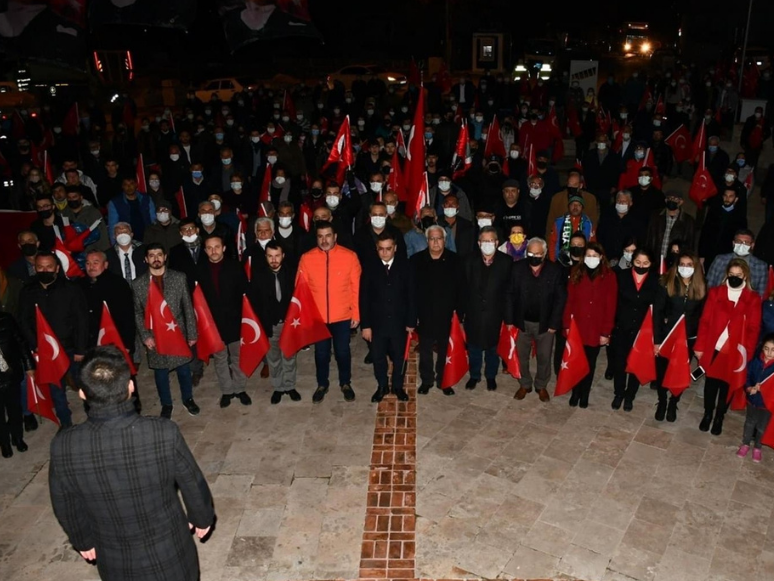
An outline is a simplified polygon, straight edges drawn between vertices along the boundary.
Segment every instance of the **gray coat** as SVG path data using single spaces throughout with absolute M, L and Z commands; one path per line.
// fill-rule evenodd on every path
M 187 284 L 186 276 L 182 273 L 167 268 L 163 277 L 164 287 L 163 294 L 169 308 L 186 339 L 192 341 L 197 339 L 196 319 Z M 132 286 L 134 293 L 134 309 L 136 325 L 141 342 L 154 336 L 145 324 L 145 308 L 147 303 L 150 280 L 150 270 L 133 281 Z M 160 355 L 155 351 L 147 350 L 148 356 L 148 364 L 151 369 L 174 369 L 191 361 L 192 357 L 187 357 Z

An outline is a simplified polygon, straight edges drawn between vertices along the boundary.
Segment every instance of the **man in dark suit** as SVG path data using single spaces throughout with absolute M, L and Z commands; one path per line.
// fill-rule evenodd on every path
M 371 399 L 375 404 L 390 392 L 387 373 L 389 357 L 393 364 L 392 391 L 400 401 L 407 401 L 408 397 L 403 386 L 404 351 L 408 334 L 414 331 L 417 319 L 413 270 L 405 254 L 400 255 L 398 242 L 394 233 L 384 230 L 378 235 L 375 245 L 376 257 L 369 254 L 364 263 L 364 270 L 361 278 L 360 305 L 362 337 L 370 343 L 377 388 Z
M 583 158 L 583 168 L 587 190 L 596 195 L 600 209 L 611 205 L 611 200 L 617 189 L 622 166 L 621 156 L 610 149 L 608 136 L 604 133 L 597 134 L 596 147 L 585 154 Z
M 105 252 L 109 270 L 130 283 L 138 277 L 143 275 L 147 270 L 144 251 L 141 242 L 134 240 L 131 224 L 124 222 L 119 222 L 114 227 L 113 233 L 116 239 L 116 244 Z
M 497 388 L 496 379 L 499 363 L 497 348 L 501 328 L 505 314 L 505 299 L 510 284 L 511 268 L 514 262 L 511 257 L 497 250 L 499 244 L 496 227 L 486 226 L 479 231 L 479 252 L 469 258 L 464 265 L 465 277 L 467 284 L 465 329 L 468 354 L 470 378 L 466 384 L 466 389 L 474 389 L 481 378 L 481 368 L 484 361 L 487 389 L 492 391 Z
M 387 221 L 387 210 L 385 204 L 379 201 L 371 203 L 369 210 L 368 224 L 356 231 L 354 242 L 356 251 L 361 264 L 379 258 L 377 243 L 382 233 L 387 233 L 396 243 L 396 251 L 401 258 L 407 258 L 406 244 L 399 230 Z
M 193 292 L 195 285 L 197 273 L 197 265 L 201 262 L 206 261 L 206 256 L 203 250 L 202 240 L 199 228 L 195 220 L 191 218 L 180 220 L 179 229 L 183 242 L 171 248 L 169 252 L 169 267 L 174 270 L 182 272 L 186 275 L 189 290 Z
M 244 270 L 239 262 L 227 255 L 226 250 L 227 241 L 217 234 L 212 234 L 205 238 L 203 246 L 207 260 L 201 260 L 197 266 L 197 277 L 221 338 L 226 348 L 213 355 L 215 370 L 221 390 L 220 408 L 229 406 L 232 398 L 237 398 L 244 406 L 253 403 L 245 390 L 247 378 L 240 369 L 239 360 L 242 308 L 242 296 L 246 289 L 247 282 Z
M 447 195 L 443 202 L 443 217 L 439 217 L 439 223 L 441 226 L 448 227 L 454 241 L 456 251 L 460 258 L 464 260 L 471 255 L 475 249 L 475 227 L 471 221 L 459 215 L 459 201 L 456 195 L 452 193 Z
M 209 533 L 214 517 L 212 497 L 205 479 L 176 425 L 170 421 L 140 416 L 134 412 L 131 396 L 134 389 L 128 365 L 119 351 L 113 346 L 94 349 L 84 361 L 79 394 L 89 406 L 88 421 L 74 428 L 60 431 L 52 441 L 49 474 L 49 488 L 54 513 L 73 547 L 85 560 L 96 561 L 101 579 L 196 579 L 200 576 L 197 553 L 190 529 L 201 539 Z M 181 506 L 179 492 L 185 507 Z

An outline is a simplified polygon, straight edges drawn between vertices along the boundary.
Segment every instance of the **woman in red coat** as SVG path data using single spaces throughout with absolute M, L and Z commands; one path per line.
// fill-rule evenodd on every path
M 590 371 L 573 389 L 569 404 L 586 408 L 595 370 L 596 362 L 601 346 L 609 344 L 610 335 L 614 325 L 617 297 L 617 282 L 615 273 L 611 270 L 601 245 L 592 241 L 586 246 L 584 260 L 572 269 L 568 286 L 568 296 L 564 312 L 563 325 L 565 331 L 569 330 L 571 318 L 574 318 L 583 341 L 585 353 L 589 363 Z
M 738 345 L 730 345 L 732 352 L 736 352 L 739 347 L 746 349 L 746 354 L 754 354 L 760 330 L 761 316 L 761 298 L 750 285 L 750 272 L 748 264 L 744 260 L 736 258 L 729 262 L 726 271 L 726 277 L 722 285 L 710 289 L 699 325 L 699 329 L 694 349 L 695 354 L 704 370 L 710 370 L 713 361 L 719 352 L 729 340 L 730 322 L 745 317 L 744 336 Z M 722 434 L 723 419 L 728 407 L 727 401 L 729 385 L 726 381 L 708 375 L 705 381 L 704 402 L 705 412 L 698 429 L 708 431 L 712 423 L 711 434 L 718 435 Z

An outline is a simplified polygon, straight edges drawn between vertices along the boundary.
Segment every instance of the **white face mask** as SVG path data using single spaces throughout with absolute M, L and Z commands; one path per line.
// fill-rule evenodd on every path
M 638 180 L 639 185 L 644 187 L 649 185 L 651 182 L 652 178 L 649 176 L 640 176 L 639 175 Z
M 164 223 L 168 222 L 170 218 L 170 214 L 167 212 L 158 212 L 156 213 L 157 221 Z
M 529 193 L 531 197 L 535 198 L 539 197 L 542 192 L 542 188 L 530 188 Z
M 694 267 L 680 266 L 677 268 L 679 275 L 683 278 L 689 278 L 693 276 L 694 272 Z
M 212 200 L 210 200 L 215 210 L 216 211 L 220 210 L 222 206 L 222 202 L 220 200 L 214 199 Z
M 487 241 L 480 243 L 480 247 L 482 252 L 485 256 L 491 256 L 495 254 L 496 248 L 496 244 L 493 242 Z
M 396 206 L 394 205 L 386 205 L 387 212 L 389 216 L 391 216 L 395 213 L 396 209 Z
M 121 246 L 127 246 L 131 243 L 132 239 L 131 235 L 124 233 L 117 235 L 116 238 L 117 243 Z
M 182 240 L 188 244 L 192 244 L 196 242 L 198 238 L 198 235 L 194 234 L 190 235 L 188 235 L 182 236 Z
M 599 266 L 600 262 L 600 257 L 587 256 L 584 258 L 584 262 L 587 267 L 591 269 L 595 269 Z
M 169 156 L 171 161 L 175 162 L 179 160 L 180 156 L 179 154 L 170 154 L 170 156 Z
M 726 183 L 731 184 L 735 180 L 735 176 L 732 174 L 725 174 L 725 179 Z
M 442 192 L 446 192 L 450 190 L 451 184 L 451 182 L 447 180 L 440 180 L 438 183 L 438 187 Z
M 623 258 L 626 262 L 631 263 L 633 256 L 633 252 L 624 252 L 623 254 Z
M 270 164 L 274 165 L 277 161 L 277 156 L 267 156 L 267 160 Z
M 275 133 L 276 129 L 275 127 L 267 127 L 267 133 L 271 134 Z
M 260 137 L 258 136 L 252 136 L 251 135 L 250 140 L 253 144 L 256 144 L 260 142 Z
M 629 133 L 623 133 L 622 137 L 624 141 L 629 141 L 631 137 L 631 134 Z
M 205 213 L 207 214 L 202 214 L 200 217 L 201 223 L 205 226 L 210 226 L 214 224 L 215 220 L 215 216 L 213 214 Z
M 492 225 L 492 220 L 489 218 L 481 218 L 477 219 L 477 224 L 479 228 L 487 227 Z
M 383 228 L 386 224 L 386 217 L 382 216 L 372 216 L 370 219 L 371 223 L 373 227 L 379 229 Z
M 734 246 L 734 252 L 736 255 L 741 257 L 748 256 L 750 252 L 750 246 L 745 244 L 735 243 Z
M 330 195 L 326 196 L 326 204 L 327 204 L 329 208 L 334 209 L 339 206 L 340 201 L 338 196 L 333 195 Z
M 376 193 L 380 193 L 381 192 L 383 187 L 383 183 L 381 182 L 370 182 L 369 185 L 371 190 Z
M 645 156 L 645 152 L 640 150 L 636 150 L 634 154 L 635 159 L 640 160 L 642 160 Z
M 518 159 L 519 155 L 519 151 L 517 150 L 511 150 L 509 153 L 510 158 L 513 159 Z
M 260 240 L 259 238 L 258 242 L 262 248 L 263 249 L 265 249 L 270 240 L 269 239 L 265 240 Z
M 242 189 L 242 183 L 240 182 L 232 182 L 231 185 L 232 190 L 237 191 L 241 191 Z
M 149 180 L 149 186 L 154 189 L 158 189 L 160 185 L 160 181 L 158 180 Z
M 627 213 L 629 208 L 628 204 L 622 203 L 618 203 L 614 206 L 618 214 L 623 214 Z
M 291 143 L 293 140 L 293 136 L 291 135 L 285 135 L 283 138 L 286 144 L 287 143 Z
M 284 184 L 287 179 L 283 176 L 277 176 L 274 181 L 279 186 L 285 185 Z
M 597 143 L 597 149 L 601 151 L 605 151 L 607 148 L 607 144 L 604 142 L 601 142 Z
M 278 221 L 281 228 L 288 228 L 291 226 L 292 222 L 292 217 L 279 217 Z
M 448 218 L 452 218 L 456 216 L 458 213 L 458 209 L 453 207 L 446 207 L 443 209 L 444 215 L 444 216 Z

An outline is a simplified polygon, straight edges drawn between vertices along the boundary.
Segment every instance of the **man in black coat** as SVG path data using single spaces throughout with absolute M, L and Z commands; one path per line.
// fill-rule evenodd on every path
M 375 260 L 379 257 L 377 243 L 381 234 L 386 233 L 396 242 L 396 251 L 400 258 L 407 258 L 406 244 L 399 230 L 387 221 L 387 210 L 385 204 L 377 201 L 370 204 L 368 221 L 369 222 L 357 231 L 354 238 L 355 249 L 361 264 Z
M 457 253 L 461 260 L 464 260 L 475 252 L 476 244 L 475 227 L 471 221 L 463 217 L 459 213 L 459 200 L 455 194 L 451 193 L 445 197 L 443 204 L 443 216 L 439 218 L 438 222 L 441 226 L 448 227 L 452 235 Z
M 514 262 L 509 256 L 497 250 L 499 244 L 496 229 L 490 225 L 481 229 L 478 236 L 480 252 L 470 258 L 464 265 L 467 292 L 465 326 L 470 376 L 465 389 L 474 389 L 481 378 L 481 368 L 484 361 L 487 389 L 491 391 L 497 388 L 496 379 L 499 363 L 497 348 L 502 324 L 505 316 L 506 298 L 511 278 L 511 268 Z
M 239 360 L 242 317 L 242 296 L 246 290 L 247 283 L 244 271 L 239 262 L 227 255 L 227 241 L 217 234 L 211 234 L 204 240 L 204 250 L 207 260 L 200 261 L 197 265 L 197 277 L 218 331 L 225 345 L 225 349 L 213 354 L 215 370 L 222 393 L 220 401 L 220 408 L 226 408 L 234 397 L 238 398 L 243 405 L 251 405 L 251 399 L 245 391 L 247 378 L 240 369 Z
M 717 255 L 724 253 L 733 246 L 732 242 L 737 231 L 747 227 L 747 219 L 738 206 L 737 191 L 732 188 L 728 188 L 709 200 L 707 204 L 707 213 L 705 221 L 702 227 L 698 245 L 698 253 L 703 265 L 705 272 L 709 272 L 712 263 Z
M 197 274 L 197 266 L 201 263 L 206 261 L 206 256 L 204 252 L 202 238 L 199 227 L 194 219 L 188 218 L 180 221 L 179 226 L 179 230 L 183 241 L 170 249 L 168 262 L 171 269 L 179 271 L 185 274 L 190 292 L 193 292 L 195 285 Z
M 547 258 L 547 243 L 541 238 L 533 238 L 528 241 L 526 259 L 513 264 L 509 297 L 507 297 L 505 323 L 510 326 L 516 326 L 519 330 L 517 345 L 521 374 L 519 390 L 514 394 L 515 399 L 522 399 L 533 389 L 533 378 L 529 369 L 529 364 L 533 340 L 536 344 L 537 366 L 537 373 L 534 379 L 534 385 L 541 401 L 546 403 L 550 398 L 547 388 L 551 373 L 551 357 L 555 334 L 561 327 L 563 311 L 566 299 L 565 279 L 562 268 Z
M 403 372 L 404 356 L 407 334 L 413 332 L 417 318 L 413 270 L 405 255 L 400 255 L 398 240 L 402 240 L 402 236 L 385 230 L 379 234 L 375 244 L 377 257 L 368 254 L 366 260 L 361 260 L 363 271 L 360 282 L 360 313 L 363 338 L 370 343 L 377 387 L 371 402 L 378 402 L 391 391 L 388 385 L 388 355 L 393 364 L 392 391 L 400 401 L 407 401 L 408 397 L 403 386 Z
M 49 488 L 54 513 L 73 547 L 85 559 L 96 562 L 100 577 L 104 579 L 117 579 L 186 581 L 200 577 L 197 553 L 190 529 L 201 539 L 209 533 L 214 517 L 212 497 L 206 481 L 176 424 L 165 419 L 140 416 L 134 412 L 131 395 L 134 388 L 127 362 L 114 346 L 97 348 L 84 360 L 80 396 L 89 406 L 88 421 L 74 428 L 60 431 L 52 441 L 49 471 Z
M 23 439 L 22 422 L 22 410 L 19 385 L 23 381 L 25 372 L 30 375 L 34 375 L 35 363 L 31 351 L 14 317 L 9 313 L 0 311 L 0 356 L 4 365 L 0 364 L 0 449 L 4 458 L 13 456 L 12 443 L 20 453 L 29 449 Z
M 442 381 L 453 314 L 456 310 L 461 320 L 464 312 L 463 275 L 461 263 L 457 254 L 445 248 L 446 231 L 442 226 L 434 225 L 426 229 L 428 248 L 413 255 L 410 260 L 414 270 L 417 307 L 419 344 L 419 370 L 421 381 L 418 393 L 427 395 L 435 380 L 440 389 Z M 444 395 L 455 395 L 452 387 L 443 390 Z M 434 366 L 433 359 L 434 346 L 437 350 L 437 359 Z
M 610 149 L 608 136 L 604 133 L 598 133 L 595 148 L 587 152 L 583 158 L 583 167 L 586 185 L 586 189 L 596 196 L 601 209 L 608 206 L 617 188 L 622 165 L 621 156 Z

